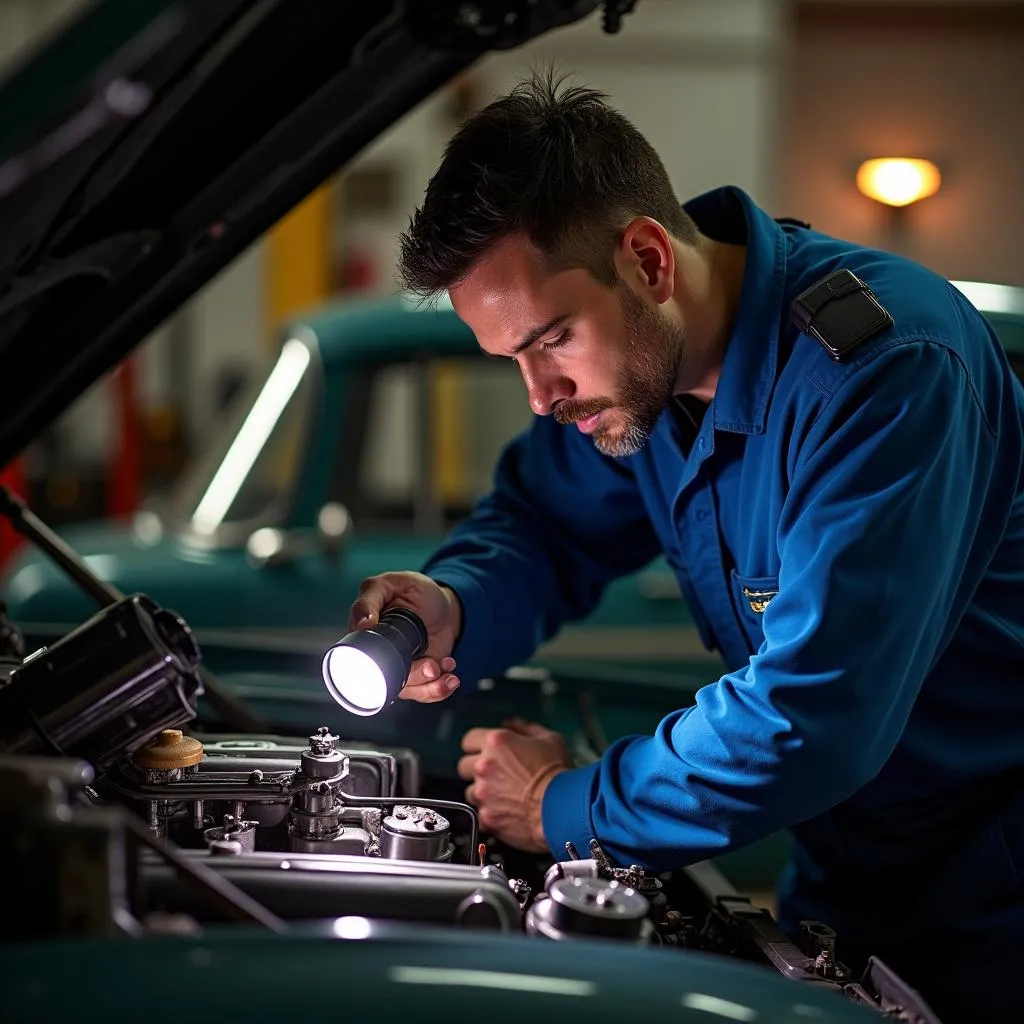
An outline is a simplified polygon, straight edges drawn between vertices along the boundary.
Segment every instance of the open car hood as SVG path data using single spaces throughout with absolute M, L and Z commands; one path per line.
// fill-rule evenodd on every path
M 255 239 L 397 119 L 489 49 L 507 49 L 594 12 L 600 0 L 150 0 L 97 0 L 0 83 L 0 343 L 4 404 L 0 425 L 0 466 L 4 465 L 84 391 Z M 633 4 L 606 0 L 606 22 Z

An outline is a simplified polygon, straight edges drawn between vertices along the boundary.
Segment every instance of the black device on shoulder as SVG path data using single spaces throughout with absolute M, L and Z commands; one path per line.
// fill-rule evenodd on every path
M 867 284 L 847 269 L 840 269 L 813 284 L 794 299 L 791 305 L 791 319 L 797 328 L 815 339 L 824 346 L 834 361 L 841 362 L 862 342 L 886 330 L 894 324 L 893 318 L 878 301 Z

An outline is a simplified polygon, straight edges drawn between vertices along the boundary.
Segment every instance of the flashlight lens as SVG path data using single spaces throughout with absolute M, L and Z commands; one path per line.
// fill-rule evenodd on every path
M 349 711 L 357 715 L 368 716 L 377 714 L 388 702 L 387 684 L 383 672 L 369 655 L 353 647 L 347 646 L 336 646 L 327 652 L 323 662 L 323 675 L 325 683 L 335 700 Z

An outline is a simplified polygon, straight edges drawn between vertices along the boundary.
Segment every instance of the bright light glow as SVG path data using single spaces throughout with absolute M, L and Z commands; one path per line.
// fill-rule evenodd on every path
M 757 1011 L 752 1008 L 710 995 L 699 993 L 687 993 L 682 998 L 682 1004 L 686 1007 L 733 1020 L 742 1021 L 754 1021 L 758 1016 Z
M 249 538 L 246 545 L 248 553 L 255 559 L 269 560 L 279 554 L 284 547 L 285 539 L 282 531 L 271 527 L 264 527 L 254 532 Z
M 328 690 L 337 702 L 354 714 L 368 716 L 378 713 L 387 703 L 387 685 L 382 671 L 366 653 L 350 646 L 337 646 L 328 651 L 323 660 L 323 677 Z
M 511 973 L 462 969 L 450 969 L 395 966 L 389 970 L 389 979 L 400 983 L 471 987 L 572 996 L 592 996 L 597 994 L 597 985 L 590 981 Z
M 372 928 L 370 921 L 364 917 L 354 916 L 347 916 L 335 919 L 333 926 L 333 931 L 339 938 L 357 940 L 367 939 L 371 936 Z
M 856 181 L 858 189 L 866 196 L 885 204 L 898 207 L 905 206 L 935 194 L 941 185 L 941 175 L 937 166 L 928 160 L 901 158 L 880 158 L 864 161 L 857 172 Z
M 221 523 L 283 411 L 299 384 L 311 358 L 310 351 L 300 340 L 292 338 L 285 342 L 277 362 L 191 518 L 192 527 L 200 534 L 211 535 Z
M 983 312 L 1024 316 L 1024 288 L 985 282 L 961 281 L 950 281 L 977 309 Z
M 147 546 L 156 546 L 163 537 L 164 530 L 162 521 L 156 513 L 150 510 L 140 510 L 136 515 L 133 523 L 135 535 L 140 544 Z

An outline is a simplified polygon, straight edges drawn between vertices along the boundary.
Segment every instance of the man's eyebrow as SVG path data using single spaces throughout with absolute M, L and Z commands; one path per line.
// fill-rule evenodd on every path
M 531 330 L 513 349 L 513 355 L 521 352 L 545 335 L 549 333 L 564 322 L 569 319 L 569 314 L 561 314 L 544 324 Z

